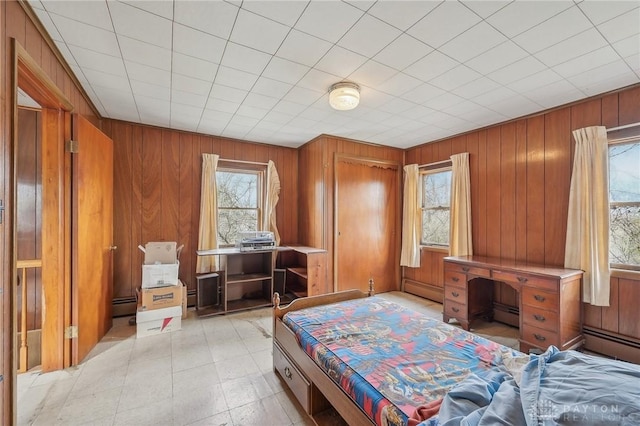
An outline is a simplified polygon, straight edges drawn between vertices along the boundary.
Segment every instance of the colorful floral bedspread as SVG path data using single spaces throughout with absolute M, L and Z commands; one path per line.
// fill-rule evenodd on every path
M 376 296 L 333 304 L 314 307 L 288 313 L 284 318 L 285 324 L 294 331 L 302 348 L 336 383 L 340 385 L 377 425 L 405 425 L 416 408 L 442 398 L 449 389 L 472 373 L 479 374 L 483 371 L 501 365 L 503 357 L 514 357 L 518 352 L 382 298 Z

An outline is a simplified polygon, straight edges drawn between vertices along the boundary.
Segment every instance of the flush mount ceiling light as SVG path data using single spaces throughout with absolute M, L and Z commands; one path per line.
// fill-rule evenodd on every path
M 349 82 L 339 82 L 331 86 L 329 90 L 329 102 L 332 107 L 337 110 L 349 110 L 353 109 L 358 105 L 360 97 L 360 90 L 357 84 Z

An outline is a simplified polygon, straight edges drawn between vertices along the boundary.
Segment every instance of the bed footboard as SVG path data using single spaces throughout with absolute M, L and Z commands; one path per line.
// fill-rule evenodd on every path
M 370 281 L 370 293 L 365 293 L 359 290 L 350 290 L 329 294 L 296 299 L 286 306 L 280 307 L 280 298 L 277 292 L 274 296 L 273 351 L 273 363 L 274 369 L 291 390 L 307 413 L 314 418 L 323 414 L 328 408 L 333 407 L 348 424 L 369 425 L 374 424 L 358 406 L 300 347 L 294 334 L 282 321 L 282 317 L 288 312 L 310 307 L 367 297 L 373 294 L 373 283 Z

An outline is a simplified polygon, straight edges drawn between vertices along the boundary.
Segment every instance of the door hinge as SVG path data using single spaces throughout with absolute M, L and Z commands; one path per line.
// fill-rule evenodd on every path
M 0 200 L 0 224 L 2 224 L 3 220 L 3 213 L 5 209 L 3 204 L 3 200 Z
M 69 139 L 66 143 L 66 151 L 70 153 L 78 153 L 79 147 L 78 141 L 70 140 Z
M 76 325 L 72 325 L 65 328 L 65 339 L 70 339 L 79 337 L 78 336 L 78 329 Z

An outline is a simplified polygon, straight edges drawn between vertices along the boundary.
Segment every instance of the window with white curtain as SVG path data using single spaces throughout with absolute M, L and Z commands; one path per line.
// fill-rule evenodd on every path
M 448 247 L 450 234 L 450 204 L 451 182 L 452 171 L 451 170 L 451 163 L 449 162 L 436 168 L 430 168 L 428 167 L 420 172 L 420 182 L 422 194 L 422 224 L 421 245 L 427 246 Z
M 218 239 L 220 247 L 234 246 L 241 232 L 259 230 L 261 221 L 261 210 L 263 193 L 264 171 L 219 167 L 216 172 L 218 212 Z
M 610 216 L 610 231 L 609 254 L 610 263 L 613 268 L 636 270 L 640 271 L 640 138 L 636 141 L 609 145 L 609 182 Z

